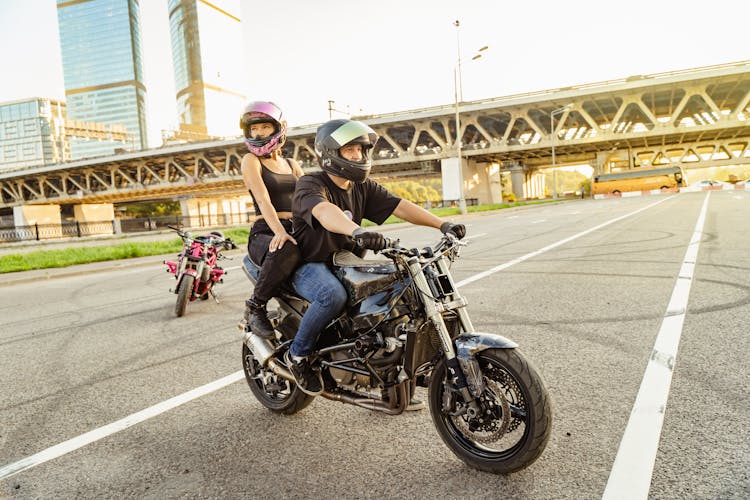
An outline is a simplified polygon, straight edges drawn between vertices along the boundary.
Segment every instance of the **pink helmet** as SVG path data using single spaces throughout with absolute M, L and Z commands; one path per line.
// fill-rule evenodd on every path
M 284 144 L 286 137 L 286 126 L 282 119 L 282 110 L 272 102 L 254 101 L 245 106 L 240 121 L 240 127 L 243 131 L 245 142 L 250 152 L 260 157 L 267 157 L 274 151 L 280 148 Z M 250 135 L 250 126 L 257 123 L 271 123 L 274 127 L 274 133 L 270 136 L 266 138 L 252 138 Z

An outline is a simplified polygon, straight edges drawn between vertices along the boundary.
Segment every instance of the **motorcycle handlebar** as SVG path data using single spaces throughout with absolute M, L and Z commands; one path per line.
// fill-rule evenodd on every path
M 225 250 L 230 250 L 239 248 L 230 238 L 222 239 L 216 238 L 212 236 L 192 238 L 192 237 L 189 231 L 184 231 L 177 227 L 171 225 L 167 225 L 168 228 L 175 231 L 183 240 L 187 239 L 188 240 L 199 241 L 203 243 L 210 243 L 216 246 L 223 246 Z
M 391 239 L 386 237 L 386 247 L 378 252 L 386 255 L 391 254 L 403 254 L 417 256 L 424 254 L 431 254 L 439 252 L 447 247 L 462 246 L 467 244 L 451 234 L 444 234 L 441 238 L 434 246 L 428 246 L 421 250 L 417 248 L 408 249 L 400 245 L 400 239 Z

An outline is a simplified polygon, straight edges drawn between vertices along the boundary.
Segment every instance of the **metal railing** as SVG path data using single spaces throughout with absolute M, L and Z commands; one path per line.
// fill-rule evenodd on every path
M 114 233 L 115 221 L 104 221 L 88 222 L 68 221 L 57 224 L 36 224 L 24 226 L 8 227 L 0 227 L 0 242 L 5 242 L 38 240 L 54 239 L 59 238 L 82 237 Z

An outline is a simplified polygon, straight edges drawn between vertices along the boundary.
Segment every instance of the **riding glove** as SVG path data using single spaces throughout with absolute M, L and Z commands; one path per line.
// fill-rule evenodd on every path
M 440 230 L 444 235 L 449 233 L 456 237 L 456 238 L 461 239 L 465 236 L 466 232 L 466 227 L 462 224 L 457 224 L 450 222 L 445 222 L 440 226 Z
M 357 244 L 363 248 L 377 251 L 386 248 L 387 244 L 386 238 L 382 234 L 375 232 L 367 231 L 360 227 L 356 229 L 352 232 L 352 236 Z

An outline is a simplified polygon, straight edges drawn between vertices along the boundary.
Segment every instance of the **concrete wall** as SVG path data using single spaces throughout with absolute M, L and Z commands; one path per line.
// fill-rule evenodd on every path
M 27 226 L 37 224 L 61 224 L 60 205 L 25 205 L 13 207 L 14 223 L 16 227 L 21 226 Z
M 58 238 L 62 236 L 60 205 L 26 205 L 13 207 L 14 224 L 17 228 L 27 226 L 33 226 L 36 224 L 40 226 L 39 234 L 37 236 L 39 239 Z
M 237 196 L 225 198 L 186 198 L 180 200 L 182 217 L 191 217 L 194 221 L 202 220 L 204 225 L 244 224 L 246 220 L 245 215 L 248 210 L 248 204 L 252 202 L 249 196 Z
M 113 204 L 78 204 L 74 206 L 74 216 L 76 221 L 81 222 L 89 222 L 110 221 L 115 218 Z

